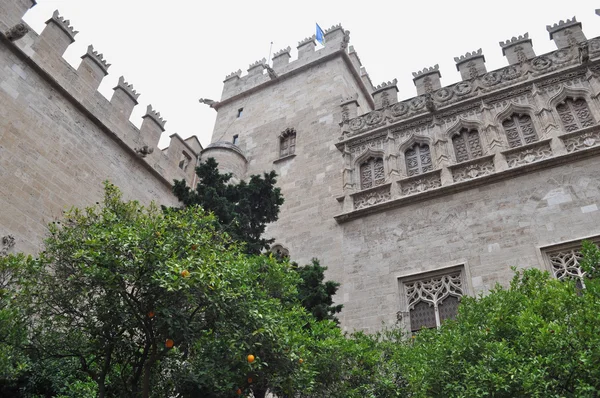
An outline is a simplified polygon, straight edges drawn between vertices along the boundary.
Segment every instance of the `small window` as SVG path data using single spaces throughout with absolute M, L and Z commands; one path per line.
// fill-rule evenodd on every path
M 383 159 L 380 157 L 371 157 L 360 165 L 360 185 L 361 189 L 366 189 L 383 184 L 385 181 L 385 176 Z
M 468 160 L 477 158 L 482 156 L 483 154 L 478 131 L 474 129 L 472 130 L 466 128 L 462 128 L 459 133 L 452 138 L 456 159 L 457 162 L 463 162 Z
M 238 136 L 237 134 L 233 136 L 233 138 L 232 142 L 234 145 L 238 145 L 239 141 L 239 134 Z
M 433 169 L 431 158 L 430 149 L 427 144 L 423 144 L 415 143 L 412 147 L 405 151 L 405 156 L 407 173 L 408 177 L 421 174 L 430 171 Z
M 291 155 L 295 153 L 296 139 L 296 131 L 292 128 L 288 128 L 280 134 L 280 158 Z
M 538 137 L 535 130 L 531 117 L 525 114 L 521 115 L 515 113 L 505 120 L 502 123 L 507 139 L 510 148 L 515 148 L 538 141 Z
M 239 108 L 237 112 L 237 118 L 240 118 L 242 116 L 243 112 L 243 108 Z
M 579 99 L 567 98 L 564 102 L 560 103 L 556 108 L 562 123 L 566 131 L 569 132 L 575 131 L 579 129 L 591 126 L 595 124 L 594 120 L 590 112 L 588 105 L 584 99 Z
M 186 172 L 187 168 L 191 162 L 191 156 L 184 151 L 183 151 L 181 155 L 179 164 L 179 168 Z
M 407 312 L 409 317 L 411 332 L 415 333 L 424 328 L 434 328 L 439 327 L 446 319 L 453 319 L 456 317 L 460 300 L 464 293 L 462 278 L 462 270 L 455 268 L 442 274 L 412 278 L 403 282 L 403 290 L 406 297 Z

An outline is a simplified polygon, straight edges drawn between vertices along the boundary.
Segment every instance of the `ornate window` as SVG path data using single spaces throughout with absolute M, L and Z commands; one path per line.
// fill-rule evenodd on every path
M 538 141 L 538 138 L 531 117 L 525 113 L 521 115 L 514 113 L 502 123 L 508 142 L 510 148 L 514 148 Z
M 178 167 L 184 171 L 188 170 L 187 169 L 187 168 L 191 162 L 191 157 L 187 152 L 183 151 L 180 158 L 180 163 L 179 161 Z
M 360 188 L 365 189 L 380 185 L 384 183 L 385 181 L 384 165 L 382 157 L 370 157 L 360 165 Z
M 483 154 L 478 131 L 474 129 L 462 128 L 459 133 L 452 138 L 455 153 L 457 162 L 462 162 L 483 156 Z
M 280 157 L 291 155 L 295 153 L 296 139 L 296 130 L 292 128 L 288 128 L 280 134 Z
M 562 103 L 558 104 L 556 108 L 562 123 L 567 132 L 571 132 L 582 128 L 591 126 L 595 124 L 595 122 L 590 112 L 588 105 L 584 99 L 577 99 L 567 98 Z
M 542 249 L 543 254 L 546 262 L 555 277 L 560 280 L 574 279 L 578 288 L 585 288 L 585 284 L 584 280 L 586 275 L 580 265 L 580 260 L 582 259 L 581 246 L 580 240 Z M 598 244 L 599 239 L 596 237 L 590 240 Z
M 405 155 L 407 174 L 409 177 L 427 172 L 433 169 L 431 158 L 430 150 L 428 144 L 423 144 L 415 143 L 412 147 L 406 150 Z
M 403 282 L 403 288 L 406 299 L 407 311 L 410 321 L 410 329 L 413 333 L 423 328 L 435 328 L 440 326 L 442 322 L 448 319 L 454 319 L 457 313 L 459 302 L 464 293 L 461 269 L 455 269 L 441 275 L 425 277 L 420 279 Z

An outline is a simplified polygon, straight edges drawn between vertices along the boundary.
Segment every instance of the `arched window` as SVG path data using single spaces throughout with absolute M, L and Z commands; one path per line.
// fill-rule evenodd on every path
M 380 157 L 370 157 L 360 165 L 360 185 L 361 189 L 365 189 L 380 185 L 385 182 L 385 177 L 383 159 Z
M 427 172 L 433 170 L 430 151 L 428 144 L 423 144 L 415 143 L 412 147 L 406 150 L 405 155 L 407 174 L 409 177 Z
M 280 157 L 291 155 L 295 153 L 296 133 L 295 129 L 291 128 L 288 128 L 280 134 Z
M 526 114 L 521 115 L 514 113 L 502 123 L 508 142 L 510 148 L 514 148 L 538 141 L 538 138 L 531 117 Z
M 562 123 L 566 131 L 569 132 L 594 125 L 595 122 L 590 112 L 590 110 L 585 100 L 580 98 L 580 99 L 567 98 L 562 103 L 558 104 L 556 108 Z
M 468 160 L 477 158 L 482 156 L 483 154 L 478 131 L 474 129 L 462 128 L 459 133 L 452 138 L 455 153 L 457 162 L 463 162 Z

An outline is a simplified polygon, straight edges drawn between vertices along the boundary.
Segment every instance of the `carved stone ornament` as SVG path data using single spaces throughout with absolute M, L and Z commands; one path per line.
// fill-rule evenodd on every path
M 589 41 L 588 40 L 589 51 L 593 53 L 600 51 L 600 39 L 596 38 Z
M 552 62 L 549 58 L 544 56 L 539 56 L 541 57 L 537 57 L 532 60 L 531 65 L 534 70 L 539 71 L 549 68 L 552 64 Z
M 553 52 L 552 55 L 553 61 L 558 64 L 567 63 L 565 62 L 571 61 L 574 57 L 574 56 L 570 48 L 564 48 Z
M 569 138 L 563 138 L 561 137 L 568 153 L 576 152 L 585 149 L 598 145 L 600 142 L 600 132 L 596 131 L 597 132 L 589 132 L 572 136 L 567 137 Z
M 412 309 L 418 303 L 422 301 L 433 304 L 437 304 L 441 302 L 450 295 L 460 297 L 464 294 L 463 291 L 460 273 L 449 275 L 434 277 L 428 279 L 405 284 L 409 308 Z
M 460 82 L 454 86 L 453 90 L 458 96 L 462 96 L 471 93 L 472 89 L 472 84 L 469 82 Z
M 349 123 L 350 129 L 356 131 L 361 129 L 365 126 L 366 122 L 364 118 L 362 117 L 351 119 Z
M 437 173 L 432 173 L 425 176 L 418 177 L 414 177 L 400 181 L 401 188 L 401 192 L 403 196 L 410 195 L 420 193 L 425 191 L 437 188 L 441 186 L 441 182 L 440 173 L 436 172 Z
M 412 109 L 417 110 L 418 110 L 422 109 L 425 105 L 425 98 L 421 97 L 416 97 L 410 101 L 410 105 Z
M 511 152 L 506 155 L 506 160 L 509 168 L 513 168 L 519 166 L 532 163 L 538 161 L 552 157 L 552 151 L 549 142 L 545 141 L 532 146 L 528 146 L 519 151 Z
M 152 153 L 153 153 L 154 149 L 153 147 L 149 147 L 148 145 L 145 145 L 140 148 L 135 148 L 136 153 L 141 157 L 143 158 Z
M 379 111 L 373 111 L 365 115 L 366 124 L 370 125 L 374 125 L 379 123 L 383 120 L 383 116 L 381 112 Z
M 579 279 L 584 287 L 583 282 L 585 276 L 585 272 L 580 265 L 580 261 L 583 257 L 581 250 L 566 250 L 559 252 L 548 254 L 548 259 L 551 265 L 554 276 L 559 280 L 574 279 Z
M 29 32 L 29 30 L 25 24 L 21 23 L 15 25 L 5 32 L 5 34 L 6 38 L 10 41 L 15 41 L 22 38 L 23 37 Z
M 435 100 L 439 102 L 444 102 L 449 100 L 454 95 L 453 91 L 449 89 L 444 87 L 436 91 L 433 96 L 434 96 Z
M 389 185 L 385 185 L 378 188 L 354 195 L 353 199 L 354 203 L 354 209 L 357 210 L 375 205 L 381 203 L 391 200 L 391 194 Z
M 0 257 L 4 257 L 8 255 L 9 250 L 15 245 L 15 239 L 13 235 L 4 235 L 1 240 L 2 246 L 0 249 Z
M 513 80 L 521 76 L 522 74 L 520 68 L 514 65 L 511 65 L 505 68 L 504 67 L 502 79 L 505 80 Z
M 404 115 L 409 111 L 409 107 L 404 103 L 400 102 L 393 105 L 390 110 L 392 115 L 395 117 L 399 117 Z
M 453 167 L 451 170 L 454 182 L 460 182 L 491 174 L 495 172 L 495 169 L 492 156 L 487 158 L 479 159 L 474 162 L 469 162 L 462 166 Z
M 502 80 L 502 76 L 501 72 L 495 71 L 487 73 L 483 76 L 483 80 L 482 83 L 486 86 L 491 86 L 497 84 Z

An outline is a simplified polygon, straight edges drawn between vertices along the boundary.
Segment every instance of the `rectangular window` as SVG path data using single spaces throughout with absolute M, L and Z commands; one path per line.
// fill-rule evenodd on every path
M 232 142 L 235 146 L 236 145 L 239 143 L 239 134 L 238 136 L 237 134 L 233 136 L 233 138 Z
M 243 112 L 243 108 L 239 108 L 237 112 L 237 118 L 240 118 L 242 116 Z
M 413 334 L 424 328 L 438 328 L 446 319 L 455 319 L 461 297 L 465 294 L 464 267 L 463 265 L 411 276 L 399 279 L 401 299 L 403 309 L 398 314 Z
M 582 257 L 581 248 L 581 244 L 583 240 L 588 240 L 596 244 L 600 244 L 600 236 L 596 236 L 588 238 L 576 240 L 542 248 L 541 251 L 545 262 L 546 268 L 550 270 L 553 276 L 560 280 L 571 279 L 575 280 L 578 287 L 585 288 L 585 273 L 579 263 Z

